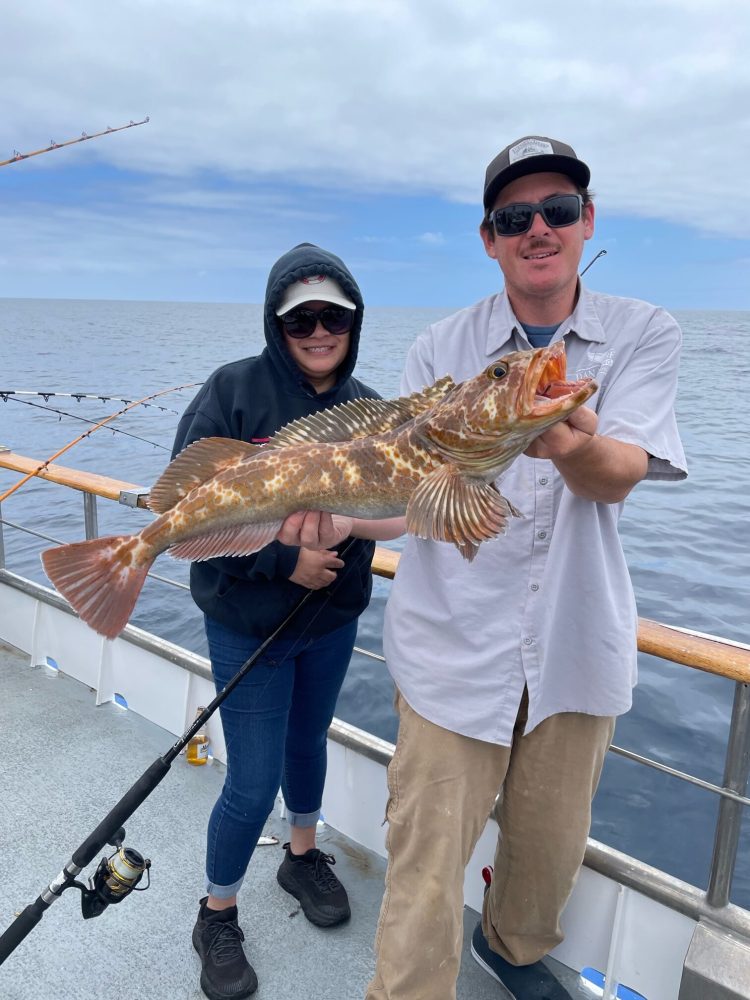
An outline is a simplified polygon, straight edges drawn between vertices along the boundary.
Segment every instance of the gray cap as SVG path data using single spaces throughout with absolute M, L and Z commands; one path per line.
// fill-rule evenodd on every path
M 556 172 L 565 174 L 581 187 L 588 187 L 590 179 L 590 171 L 587 165 L 577 157 L 572 147 L 560 141 L 540 136 L 527 136 L 508 146 L 493 159 L 486 169 L 484 192 L 484 206 L 487 211 L 491 208 L 500 190 L 509 183 L 519 177 L 538 172 Z

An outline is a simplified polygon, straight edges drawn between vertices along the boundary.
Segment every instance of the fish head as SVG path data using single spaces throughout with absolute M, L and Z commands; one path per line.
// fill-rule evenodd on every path
M 482 373 L 462 383 L 430 412 L 421 431 L 438 450 L 468 472 L 473 472 L 488 479 L 496 476 L 539 435 L 554 424 L 565 419 L 594 394 L 598 387 L 593 378 L 566 381 L 566 359 L 564 341 L 559 341 L 544 348 L 514 352 L 491 363 Z

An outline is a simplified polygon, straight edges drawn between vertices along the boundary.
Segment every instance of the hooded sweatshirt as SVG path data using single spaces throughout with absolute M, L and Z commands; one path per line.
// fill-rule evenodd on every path
M 266 346 L 260 355 L 224 364 L 209 377 L 183 415 L 178 426 L 172 457 L 196 440 L 210 436 L 226 437 L 261 444 L 288 422 L 358 398 L 379 398 L 378 394 L 352 376 L 357 356 L 364 309 L 361 293 L 351 273 L 336 255 L 304 242 L 281 257 L 270 271 L 264 303 L 264 329 Z M 275 541 L 251 556 L 217 558 L 191 564 L 190 585 L 194 601 L 205 614 L 232 629 L 263 639 L 281 623 L 305 592 L 305 588 L 288 580 L 296 566 L 299 549 Z M 336 384 L 325 392 L 317 393 L 288 353 L 275 311 L 286 288 L 301 278 L 322 273 L 336 280 L 348 298 L 356 304 L 348 354 L 336 373 Z M 319 637 L 345 625 L 360 614 L 369 602 L 372 584 L 370 568 L 375 543 L 356 539 L 345 555 L 345 564 L 330 587 L 317 591 L 287 628 L 285 635 Z M 346 541 L 336 547 L 340 553 Z

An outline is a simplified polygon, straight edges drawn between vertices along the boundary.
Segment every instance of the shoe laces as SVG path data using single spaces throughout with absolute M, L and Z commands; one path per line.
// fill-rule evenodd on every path
M 244 939 L 244 933 L 235 921 L 213 921 L 208 923 L 205 932 L 209 937 L 209 941 L 207 950 L 216 965 L 227 964 L 244 954 L 241 943 Z
M 336 861 L 333 855 L 318 851 L 313 863 L 314 866 L 313 877 L 316 884 L 323 892 L 332 892 L 337 890 L 340 886 L 340 882 L 329 866 L 335 865 Z

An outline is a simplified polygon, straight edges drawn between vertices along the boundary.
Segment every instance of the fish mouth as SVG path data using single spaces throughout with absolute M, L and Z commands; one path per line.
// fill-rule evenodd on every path
M 566 358 L 564 342 L 559 341 L 547 347 L 539 349 L 532 358 L 527 370 L 521 395 L 525 414 L 530 417 L 544 417 L 561 411 L 574 409 L 591 396 L 598 387 L 594 379 L 588 378 L 570 381 L 566 379 Z

